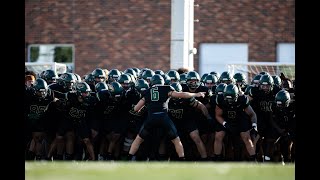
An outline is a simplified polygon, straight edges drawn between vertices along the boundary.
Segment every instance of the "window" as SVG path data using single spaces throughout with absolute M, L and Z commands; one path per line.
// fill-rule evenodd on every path
M 227 64 L 234 63 L 247 63 L 248 61 L 248 44 L 244 43 L 204 43 L 200 45 L 199 74 L 201 75 L 205 73 L 210 73 L 211 71 L 215 71 L 220 73 L 220 74 L 225 71 L 228 71 Z
M 277 46 L 277 62 L 286 63 L 295 63 L 295 44 L 293 43 L 278 43 Z
M 74 45 L 68 44 L 32 44 L 28 46 L 28 62 L 54 62 L 66 64 L 68 68 L 68 72 L 74 72 L 74 58 L 75 60 L 74 53 L 75 55 Z

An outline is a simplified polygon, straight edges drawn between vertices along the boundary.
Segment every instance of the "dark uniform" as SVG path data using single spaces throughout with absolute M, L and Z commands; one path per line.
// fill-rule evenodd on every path
M 295 116 L 295 112 L 294 103 L 290 103 L 288 107 L 278 108 L 280 107 L 273 106 L 273 120 L 277 127 L 274 127 L 274 137 L 279 138 L 276 142 L 277 142 L 276 145 L 279 145 L 281 154 L 284 162 L 294 162 L 295 158 L 294 155 L 294 149 L 291 148 L 295 146 L 295 144 L 296 122 Z M 273 153 L 276 154 L 278 153 Z
M 264 137 L 265 136 L 269 136 L 272 128 L 270 123 L 272 118 L 272 106 L 274 102 L 274 100 L 276 93 L 280 90 L 277 88 L 273 88 L 271 92 L 266 94 L 264 91 L 259 89 L 259 87 L 252 87 L 250 90 L 249 95 L 253 98 L 251 102 L 250 103 L 255 112 L 256 112 L 258 121 L 257 122 L 258 131 L 260 135 L 260 136 Z
M 55 108 L 54 103 L 54 99 L 51 93 L 47 93 L 45 97 L 40 97 L 36 94 L 36 90 L 32 88 L 29 88 L 25 90 L 24 114 L 26 126 L 25 143 L 27 149 L 32 138 L 32 133 L 37 133 L 37 137 L 33 137 L 33 139 L 37 139 L 37 143 L 42 143 L 43 138 L 45 138 L 47 144 L 51 142 L 51 135 L 50 131 L 52 128 L 51 123 L 58 117 L 58 113 L 53 113 Z M 27 151 L 26 159 L 30 160 L 34 158 L 30 153 L 32 152 Z M 42 153 L 43 157 L 37 157 L 37 159 L 41 159 L 45 156 L 45 152 Z M 38 134 L 41 133 L 41 137 L 40 134 Z
M 246 108 L 249 106 L 249 100 L 247 96 L 243 95 L 239 95 L 238 100 L 233 105 L 229 105 L 224 99 L 222 94 L 219 94 L 216 99 L 216 105 L 223 110 L 223 116 L 224 120 L 230 125 L 231 128 L 226 132 L 233 134 L 234 135 L 241 133 L 239 132 L 244 132 L 249 130 L 252 128 L 250 120 L 244 110 Z M 216 131 L 222 131 L 220 130 L 226 131 L 226 130 L 222 124 L 218 123 L 217 122 Z
M 244 157 L 244 146 L 243 141 L 240 140 L 240 132 L 246 132 L 252 128 L 251 123 L 249 116 L 245 113 L 244 109 L 246 109 L 249 105 L 249 100 L 247 96 L 243 95 L 239 95 L 238 99 L 235 103 L 231 105 L 227 103 L 224 99 L 223 93 L 216 96 L 216 105 L 224 111 L 222 115 L 225 121 L 229 124 L 229 128 L 227 129 L 221 124 L 217 122 L 215 128 L 217 132 L 222 131 L 226 131 L 227 133 L 226 138 L 224 138 L 225 149 L 226 153 L 226 160 L 242 161 Z M 214 107 L 216 106 L 210 105 Z
M 272 146 L 271 140 L 274 138 L 273 135 L 273 130 L 271 122 L 273 117 L 273 113 L 272 108 L 274 102 L 275 96 L 279 90 L 278 86 L 274 86 L 269 93 L 265 93 L 264 91 L 260 89 L 259 84 L 259 86 L 251 88 L 248 95 L 252 98 L 251 102 L 250 103 L 257 116 L 257 125 L 259 134 L 261 138 L 259 139 L 257 147 L 257 154 L 264 154 L 264 160 L 269 160 L 271 152 Z M 263 152 L 258 152 L 261 151 L 260 146 L 261 146 Z
M 135 105 L 136 105 L 142 96 L 143 91 L 142 93 L 136 89 L 137 88 L 132 86 L 126 91 L 125 96 L 125 105 L 124 103 L 125 113 L 126 119 L 128 119 L 127 131 L 124 140 L 124 149 L 129 150 L 133 141 L 133 140 L 139 132 L 140 129 L 143 123 L 147 118 L 147 114 L 148 115 L 146 106 L 144 106 L 138 113 L 133 110 Z M 136 160 L 146 160 L 150 151 L 149 145 L 150 145 L 149 141 L 143 143 L 136 155 Z
M 194 148 L 194 143 L 191 139 L 189 134 L 193 131 L 198 129 L 196 121 L 194 120 L 192 114 L 193 116 L 194 108 L 191 106 L 196 102 L 196 98 L 185 99 L 175 98 L 171 98 L 168 103 L 169 113 L 169 117 L 171 118 L 175 125 L 177 129 L 180 138 L 184 146 L 185 154 L 186 159 L 196 159 L 192 150 L 193 146 Z M 197 151 L 196 149 L 195 152 Z
M 195 121 L 191 121 L 193 120 L 189 117 L 192 115 L 192 109 L 195 109 L 190 105 L 195 102 L 195 98 L 191 98 L 189 99 L 170 99 L 168 104 L 169 110 L 169 116 L 173 121 L 178 129 L 179 135 L 183 135 L 188 134 L 193 131 L 197 129 L 197 125 Z
M 148 117 L 147 119 L 142 126 L 142 127 L 139 133 L 139 136 L 144 139 L 150 134 L 155 127 L 162 127 L 170 140 L 174 139 L 179 136 L 178 135 L 177 130 L 173 122 L 168 115 L 168 110 L 166 102 L 169 97 L 168 94 L 170 91 L 174 91 L 173 87 L 172 87 L 168 85 L 163 85 L 159 86 L 153 86 L 147 90 L 144 96 L 146 105 L 148 110 Z
M 97 104 L 97 113 L 99 117 L 101 124 L 101 132 L 102 140 L 103 142 L 106 137 L 109 143 L 108 150 L 106 157 L 107 160 L 113 160 L 119 158 L 118 152 L 114 152 L 118 149 L 120 150 L 120 143 L 118 143 L 120 139 L 126 132 L 128 125 L 129 120 L 128 119 L 128 108 L 126 108 L 124 98 L 124 91 L 119 92 L 116 96 L 112 94 L 109 90 L 104 90 L 96 93 L 99 98 L 99 102 Z M 122 86 L 119 83 L 116 84 L 120 87 Z M 102 142 L 101 146 L 106 146 Z M 100 152 L 103 153 L 105 152 Z
M 29 132 L 43 132 L 46 130 L 48 123 L 47 121 L 45 112 L 48 108 L 48 106 L 53 100 L 54 99 L 51 94 L 49 94 L 45 97 L 44 98 L 40 98 L 35 94 L 35 90 L 33 89 L 28 89 L 27 91 L 26 89 L 25 100 L 25 112 L 24 110 L 26 120 L 27 128 Z
M 188 117 L 193 119 L 196 121 L 199 132 L 200 135 L 214 132 L 214 126 L 212 122 L 213 121 L 208 121 L 206 117 L 202 114 L 202 112 L 197 110 L 193 108 L 194 109 L 190 109 L 194 112 Z M 205 105 L 209 103 L 209 100 L 212 95 L 212 91 L 208 87 L 200 85 L 195 91 L 194 93 L 202 92 L 206 92 L 205 97 L 197 97 L 196 99 Z M 190 92 L 190 91 L 187 85 L 182 85 L 183 89 L 182 91 L 185 92 Z
M 128 124 L 128 128 L 127 130 L 131 133 L 135 134 L 136 135 L 139 131 L 141 127 L 143 122 L 147 117 L 147 109 L 145 105 L 139 112 L 134 112 L 133 109 L 136 104 L 137 104 L 141 97 L 142 96 L 140 92 L 139 92 L 133 87 L 131 87 L 125 94 L 125 102 L 124 106 L 126 115 L 128 120 L 129 120 Z
M 99 100 L 97 104 L 98 115 L 101 122 L 102 132 L 106 134 L 110 133 L 111 132 L 115 132 L 120 134 L 124 133 L 127 127 L 127 125 L 128 119 L 124 118 L 125 112 L 127 109 L 123 107 L 123 99 L 116 100 L 111 94 L 108 90 L 106 90 L 98 92 Z
M 48 86 L 50 90 L 51 90 L 54 97 L 61 99 L 65 99 L 66 97 L 66 93 L 70 91 L 70 90 L 63 87 L 64 86 L 58 83 L 53 83 L 49 85 Z
M 75 130 L 77 135 L 79 135 L 82 139 L 85 138 L 90 138 L 91 133 L 90 128 L 94 126 L 96 126 L 97 122 L 94 111 L 93 106 L 94 108 L 96 102 L 95 98 L 90 96 L 85 99 L 85 102 L 82 103 L 78 101 L 76 92 L 70 92 L 68 93 L 67 94 L 67 101 L 64 105 L 63 103 L 64 109 L 64 119 L 61 125 L 58 133 L 63 136 L 66 132 L 71 130 Z
M 96 97 L 88 96 L 84 98 L 84 102 L 79 102 L 77 92 L 71 92 L 73 91 L 67 93 L 67 98 L 65 102 L 61 103 L 63 112 L 63 118 L 59 127 L 58 132 L 58 136 L 64 136 L 68 132 L 74 132 L 75 136 L 75 144 L 81 146 L 80 141 L 86 139 L 91 139 L 91 129 L 97 128 L 98 124 L 94 109 L 96 101 Z M 66 153 L 66 159 L 69 160 L 74 159 L 73 154 L 70 154 L 71 152 Z M 79 152 L 80 148 L 76 148 L 76 152 L 72 152 L 78 155 L 83 153 Z M 91 142 L 85 142 L 88 147 L 88 145 L 92 146 Z M 93 158 L 95 157 L 90 157 Z

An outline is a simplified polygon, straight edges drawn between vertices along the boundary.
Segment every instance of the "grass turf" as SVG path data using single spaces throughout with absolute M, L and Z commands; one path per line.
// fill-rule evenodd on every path
M 230 180 L 291 180 L 295 179 L 295 164 L 287 164 L 284 166 L 281 164 L 262 164 L 240 163 L 217 163 L 213 162 L 205 163 L 194 163 L 190 162 L 186 163 L 172 162 L 25 162 L 25 179 L 28 180 L 104 180 L 108 179 L 113 180 L 125 180 L 129 179 L 150 180 L 168 180 L 172 179 L 177 180 L 213 180 L 217 179 Z

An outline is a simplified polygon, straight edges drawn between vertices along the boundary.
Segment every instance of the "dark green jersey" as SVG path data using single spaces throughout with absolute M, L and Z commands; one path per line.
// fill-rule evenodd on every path
M 239 95 L 239 96 L 236 102 L 231 105 L 226 102 L 228 101 L 225 101 L 223 96 L 224 95 L 220 94 L 216 97 L 216 105 L 223 110 L 223 117 L 227 119 L 231 120 L 243 117 L 244 113 L 244 109 L 248 107 L 249 105 L 249 100 L 247 96 L 243 95 Z
M 146 94 L 143 96 L 145 99 L 145 103 L 147 104 L 148 110 L 149 113 L 162 112 L 166 112 L 168 111 L 167 102 L 169 95 L 168 95 L 170 91 L 175 91 L 174 88 L 169 85 L 162 85 L 158 86 L 153 86 L 146 90 Z
M 192 113 L 194 108 L 193 109 L 192 104 L 197 100 L 194 98 L 190 98 L 186 99 L 180 98 L 171 98 L 169 101 L 168 105 L 169 111 L 169 117 L 176 120 L 185 119 L 191 114 L 188 113 Z

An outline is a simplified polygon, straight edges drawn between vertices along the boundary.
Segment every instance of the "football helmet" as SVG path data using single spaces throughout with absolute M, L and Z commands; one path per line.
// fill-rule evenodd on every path
M 265 75 L 271 75 L 269 73 L 265 71 L 262 71 L 258 74 Z
M 131 68 L 136 72 L 137 76 L 138 77 L 140 73 L 140 69 L 136 67 Z
M 157 85 L 164 85 L 165 81 L 164 83 L 164 79 L 161 75 L 157 74 L 154 74 L 156 75 L 153 75 L 150 81 L 150 86 Z
M 86 83 L 90 84 L 94 84 L 94 76 L 91 74 L 87 74 L 84 79 Z
M 256 77 L 255 75 L 251 82 L 251 86 L 252 85 L 256 87 L 260 86 L 259 85 L 260 79 L 262 75 L 261 74 L 257 74 Z
M 276 95 L 275 98 L 276 106 L 279 108 L 284 108 L 289 106 L 291 100 L 290 93 L 287 91 L 283 89 L 284 90 L 280 90 Z
M 149 87 L 149 85 L 147 81 L 143 79 L 138 79 L 135 85 L 135 88 L 141 93 L 148 89 Z
M 130 85 L 132 82 L 131 77 L 127 74 L 122 74 L 122 76 L 121 74 L 118 80 L 118 81 L 125 90 L 127 90 L 130 86 Z
M 109 92 L 110 92 L 112 97 L 115 101 L 119 101 L 123 96 L 124 92 L 124 89 L 119 82 L 113 81 L 115 82 L 111 82 L 108 88 Z
M 69 73 L 68 72 L 61 74 L 59 78 L 59 83 L 66 89 L 71 91 L 72 89 L 73 91 L 74 85 L 77 79 L 75 75 L 73 73 Z
M 134 85 L 136 82 L 137 78 L 135 77 L 133 77 L 135 76 L 129 73 L 124 73 L 126 74 L 130 77 L 131 81 L 130 86 L 134 86 Z
M 75 88 L 76 91 L 80 93 L 84 93 L 91 92 L 90 86 L 85 82 L 78 82 L 80 83 L 76 83 Z
M 100 82 L 96 84 L 95 87 L 96 92 L 99 92 L 103 90 L 108 90 L 108 85 L 104 82 Z
M 265 91 L 263 92 L 268 93 L 272 91 L 274 84 L 273 78 L 270 75 L 266 74 L 264 75 L 262 75 L 259 81 L 259 89 Z
M 208 74 L 212 74 L 215 75 L 219 80 L 220 76 L 220 73 L 215 71 L 212 71 Z
M 166 74 L 162 74 L 164 75 L 161 75 L 164 79 L 165 84 L 164 82 L 165 85 L 170 85 L 171 83 L 171 77 L 168 75 Z
M 234 81 L 233 77 L 228 71 L 224 71 L 224 73 L 223 71 L 219 78 L 219 83 L 224 83 L 229 84 L 234 83 Z
M 233 104 L 238 101 L 237 100 L 239 95 L 239 90 L 237 86 L 233 84 L 230 84 L 226 86 L 223 93 L 224 100 L 229 104 Z
M 181 92 L 182 92 L 182 87 L 180 83 L 179 82 L 175 82 L 170 85 L 171 86 L 176 90 L 174 91 Z
M 208 77 L 208 73 L 204 73 L 201 77 L 200 82 L 204 82 L 204 81 L 206 77 L 207 75 Z
M 109 83 L 116 81 L 118 81 L 119 78 L 122 73 L 117 69 L 112 69 L 109 71 L 108 78 Z
M 85 82 L 79 82 L 75 84 L 75 91 L 76 91 L 78 96 L 79 96 L 83 99 L 84 99 L 89 96 L 90 96 L 91 89 L 89 85 Z
M 246 76 L 242 73 L 238 72 L 239 73 L 235 73 L 233 77 L 234 80 L 236 84 L 240 85 L 238 86 L 242 88 L 245 87 L 246 83 L 247 84 Z
M 46 70 L 45 70 L 42 75 L 42 77 L 48 84 L 55 83 L 56 81 L 57 78 L 58 80 L 58 76 L 57 74 L 54 70 L 50 69 Z
M 41 78 L 37 78 L 34 83 L 33 86 L 34 89 L 36 94 L 39 98 L 45 98 L 47 95 L 49 90 L 47 82 L 43 79 Z
M 155 70 L 155 72 L 154 70 L 155 74 L 157 74 L 161 75 L 166 74 L 161 70 Z
M 106 79 L 106 75 L 104 70 L 100 68 L 96 68 L 91 74 L 93 75 L 96 82 L 96 83 L 105 81 Z
M 82 80 L 79 74 L 75 73 L 73 73 L 76 78 L 76 82 L 81 82 Z
M 145 80 L 149 83 L 150 83 L 151 79 L 155 74 L 153 70 L 149 69 L 147 69 L 143 71 L 141 78 Z
M 132 68 L 128 68 L 122 73 L 126 74 L 130 74 L 133 75 L 133 76 L 136 80 L 138 76 L 136 72 L 136 70 L 135 72 Z
M 210 89 L 214 86 L 216 86 L 218 82 L 218 78 L 214 75 L 212 74 L 210 74 L 206 76 L 203 82 L 204 82 L 205 86 L 206 86 Z
M 186 84 L 187 74 L 188 73 L 183 73 L 181 74 L 180 75 L 180 82 L 179 80 L 180 84 Z
M 178 72 L 175 70 L 169 70 L 166 74 L 171 78 L 171 82 L 176 82 L 180 80 L 180 76 Z
M 224 90 L 227 85 L 227 84 L 224 83 L 220 83 L 220 85 L 219 83 L 215 90 L 215 94 L 218 95 L 219 94 L 223 94 Z
M 201 80 L 199 75 L 198 72 L 194 71 L 189 71 L 187 74 L 187 78 L 186 82 L 187 86 L 191 89 L 197 89 L 200 85 L 201 81 L 199 80 Z
M 152 70 L 148 68 L 143 68 L 139 71 L 138 78 L 141 79 L 142 77 L 143 72 L 144 74 L 144 71 L 148 70 Z
M 282 81 L 280 77 L 277 75 L 272 75 L 273 81 L 274 81 L 274 85 L 281 87 L 282 82 L 280 81 Z

